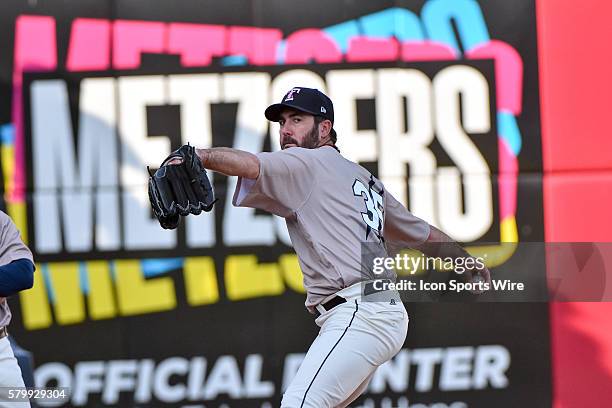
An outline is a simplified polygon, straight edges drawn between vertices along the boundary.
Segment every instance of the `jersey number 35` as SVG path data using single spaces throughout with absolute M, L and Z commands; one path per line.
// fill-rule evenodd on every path
M 353 192 L 355 196 L 361 196 L 364 200 L 366 206 L 367 212 L 362 212 L 362 217 L 367 226 L 380 233 L 384 221 L 383 208 L 383 200 L 382 195 L 374 190 L 370 187 L 366 187 L 360 180 L 356 180 L 353 184 Z

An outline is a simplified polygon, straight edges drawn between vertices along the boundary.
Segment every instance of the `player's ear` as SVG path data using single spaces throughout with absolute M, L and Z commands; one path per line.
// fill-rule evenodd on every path
M 321 121 L 319 124 L 319 134 L 321 135 L 321 139 L 329 136 L 332 128 L 332 124 L 331 121 L 326 119 L 326 120 Z

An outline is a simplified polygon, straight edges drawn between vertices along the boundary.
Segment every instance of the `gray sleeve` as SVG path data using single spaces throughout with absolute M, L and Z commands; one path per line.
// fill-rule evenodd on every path
M 425 221 L 413 215 L 387 191 L 385 191 L 385 214 L 384 235 L 385 241 L 395 247 L 399 247 L 408 248 L 423 243 L 428 239 L 430 231 L 430 225 Z
M 255 180 L 239 178 L 233 198 L 233 205 L 261 209 L 282 217 L 289 217 L 299 209 L 306 201 L 310 195 L 314 186 L 315 180 L 313 169 L 309 169 L 308 156 L 295 147 L 287 150 L 270 153 L 261 153 L 257 154 L 260 164 L 260 170 L 259 177 Z
M 27 259 L 34 263 L 32 254 L 28 247 L 24 244 L 16 227 L 12 220 L 4 213 L 0 211 L 0 225 L 2 229 L 0 233 L 0 265 L 5 265 L 17 259 Z

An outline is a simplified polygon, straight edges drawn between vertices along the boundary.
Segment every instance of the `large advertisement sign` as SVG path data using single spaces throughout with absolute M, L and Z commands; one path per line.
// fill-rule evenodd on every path
M 16 315 L 10 329 L 20 343 L 35 354 L 37 385 L 70 387 L 69 406 L 275 407 L 317 332 L 312 317 L 305 311 L 301 273 L 283 220 L 262 212 L 230 205 L 237 180 L 214 173 L 214 185 L 219 201 L 212 213 L 186 219 L 176 231 L 162 230 L 148 208 L 146 167 L 155 168 L 174 149 L 187 142 L 199 147 L 228 146 L 252 152 L 279 150 L 278 125 L 267 122 L 262 111 L 295 86 L 317 87 L 333 99 L 341 154 L 369 169 L 413 212 L 475 251 L 494 253 L 497 267 L 515 255 L 513 246 L 495 244 L 543 240 L 535 7 L 532 0 L 518 2 L 459 0 L 288 3 L 268 0 L 251 4 L 207 2 L 78 2 L 1 6 L 10 59 L 0 61 L 3 77 L 12 79 L 2 87 L 2 163 L 7 211 L 14 218 L 37 259 L 36 286 L 9 303 Z M 422 407 L 551 406 L 547 304 L 541 303 L 407 303 L 411 322 L 405 347 L 392 362 L 380 367 L 357 407 Z M 532 271 L 541 279 L 543 268 Z

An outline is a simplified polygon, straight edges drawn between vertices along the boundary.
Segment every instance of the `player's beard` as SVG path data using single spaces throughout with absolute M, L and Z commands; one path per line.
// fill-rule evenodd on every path
M 320 138 L 319 136 L 318 125 L 314 124 L 312 128 L 306 135 L 304 138 L 303 143 L 301 147 L 309 149 L 313 149 L 319 147 Z
M 283 150 L 287 144 L 295 144 L 295 145 L 303 148 L 312 149 L 319 147 L 320 138 L 317 124 L 314 124 L 310 131 L 306 134 L 301 145 L 292 137 L 288 137 L 282 141 L 282 145 L 281 146 Z

